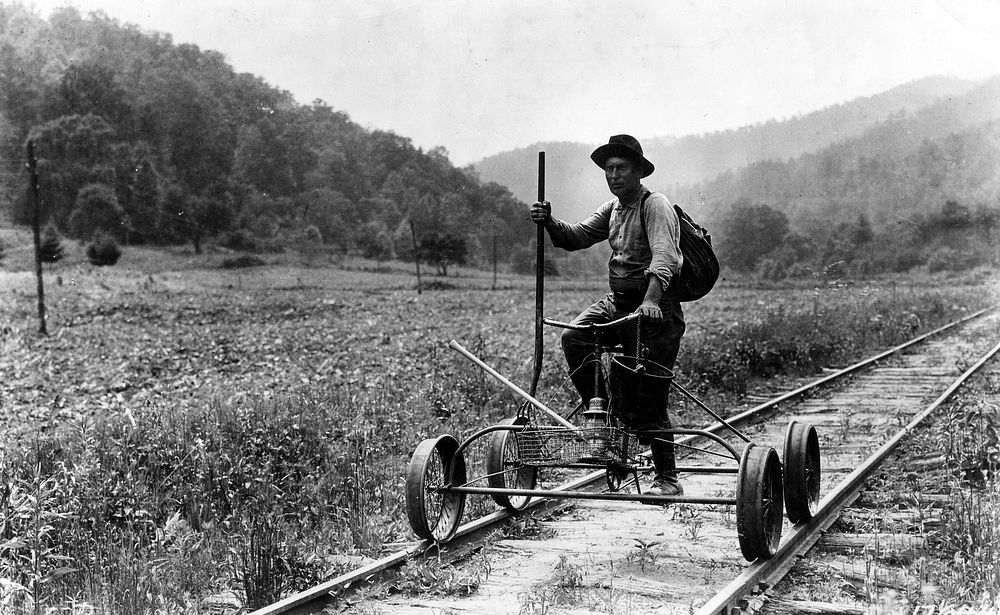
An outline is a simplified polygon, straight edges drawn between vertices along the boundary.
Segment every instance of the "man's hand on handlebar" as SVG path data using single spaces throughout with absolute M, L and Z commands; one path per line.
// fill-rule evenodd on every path
M 547 224 L 551 219 L 551 204 L 547 201 L 540 202 L 536 202 L 531 205 L 530 213 L 532 221 L 537 224 Z
M 658 321 L 662 319 L 662 313 L 659 307 L 656 303 L 649 301 L 644 301 L 636 311 L 644 317 L 648 318 L 653 321 Z
M 637 311 L 621 318 L 605 323 L 594 323 L 578 324 L 559 321 L 548 318 L 543 319 L 544 324 L 558 327 L 566 329 L 581 330 L 600 330 L 613 328 L 641 317 L 641 314 Z

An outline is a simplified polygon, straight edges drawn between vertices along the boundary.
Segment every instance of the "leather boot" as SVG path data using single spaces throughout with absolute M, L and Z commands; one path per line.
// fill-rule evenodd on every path
M 646 492 L 651 495 L 683 495 L 683 488 L 678 479 L 673 440 L 673 434 L 666 434 L 655 437 L 650 444 L 651 456 L 655 473 L 653 484 Z

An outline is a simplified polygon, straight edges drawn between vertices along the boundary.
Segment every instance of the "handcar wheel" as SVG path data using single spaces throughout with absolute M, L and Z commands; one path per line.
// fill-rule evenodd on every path
M 534 489 L 536 485 L 538 467 L 524 464 L 520 457 L 517 438 L 513 431 L 502 430 L 491 433 L 486 462 L 489 487 L 499 489 Z M 498 505 L 512 511 L 522 511 L 531 500 L 531 496 L 498 494 L 490 494 Z M 516 417 L 502 422 L 503 425 L 522 425 L 528 422 L 527 417 Z
M 465 494 L 447 491 L 446 487 L 464 484 L 466 480 L 466 469 L 463 455 L 457 452 L 459 445 L 456 439 L 448 434 L 426 440 L 418 445 L 411 458 L 406 480 L 406 501 L 408 518 L 412 529 L 420 538 L 432 540 L 438 543 L 445 543 L 453 536 L 458 527 L 465 506 Z
M 774 555 L 780 541 L 782 521 L 783 501 L 781 463 L 776 452 L 772 447 L 760 447 L 750 444 L 744 450 L 738 472 L 736 515 L 737 529 L 741 551 L 746 560 L 767 559 Z
M 610 464 L 607 466 L 605 476 L 607 485 L 610 491 L 615 492 L 619 491 L 623 483 L 629 478 L 630 474 L 629 469 L 618 464 Z
M 794 421 L 789 422 L 784 443 L 783 460 L 783 479 L 786 514 L 792 524 L 811 521 L 817 510 L 819 501 L 821 465 L 818 434 L 811 424 Z

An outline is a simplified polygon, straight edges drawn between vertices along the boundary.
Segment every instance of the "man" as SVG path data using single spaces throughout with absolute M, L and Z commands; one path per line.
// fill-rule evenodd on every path
M 642 340 L 648 352 L 647 358 L 668 370 L 672 369 L 685 328 L 681 305 L 669 292 L 670 281 L 681 271 L 682 257 L 679 245 L 680 229 L 678 217 L 665 195 L 654 192 L 649 195 L 641 180 L 654 172 L 654 165 L 645 158 L 640 143 L 630 135 L 615 135 L 592 153 L 591 159 L 604 170 L 608 186 L 614 197 L 581 222 L 570 224 L 552 217 L 550 202 L 535 202 L 530 209 L 534 223 L 543 224 L 555 246 L 570 251 L 583 249 L 607 238 L 612 250 L 609 266 L 610 293 L 580 314 L 573 322 L 579 324 L 606 322 L 637 312 L 642 314 Z M 584 367 L 594 360 L 591 333 L 566 330 L 561 338 L 572 381 L 586 405 L 592 397 L 607 397 L 601 382 L 596 391 L 592 370 Z M 648 494 L 681 495 L 683 489 L 677 477 L 672 436 L 663 435 L 649 441 L 655 476 Z M 631 428 L 639 430 L 670 429 L 666 400 L 669 386 L 663 386 L 661 391 L 637 404 L 635 420 L 629 420 Z M 624 325 L 617 338 L 625 348 L 635 348 L 636 327 Z

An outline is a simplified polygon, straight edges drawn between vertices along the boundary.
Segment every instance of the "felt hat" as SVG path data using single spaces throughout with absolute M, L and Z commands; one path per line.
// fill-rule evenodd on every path
M 608 158 L 616 156 L 633 160 L 638 164 L 640 177 L 643 178 L 652 174 L 655 168 L 653 164 L 644 157 L 642 147 L 636 139 L 629 135 L 611 135 L 608 143 L 599 147 L 591 154 L 591 158 L 597 165 L 603 169 Z

